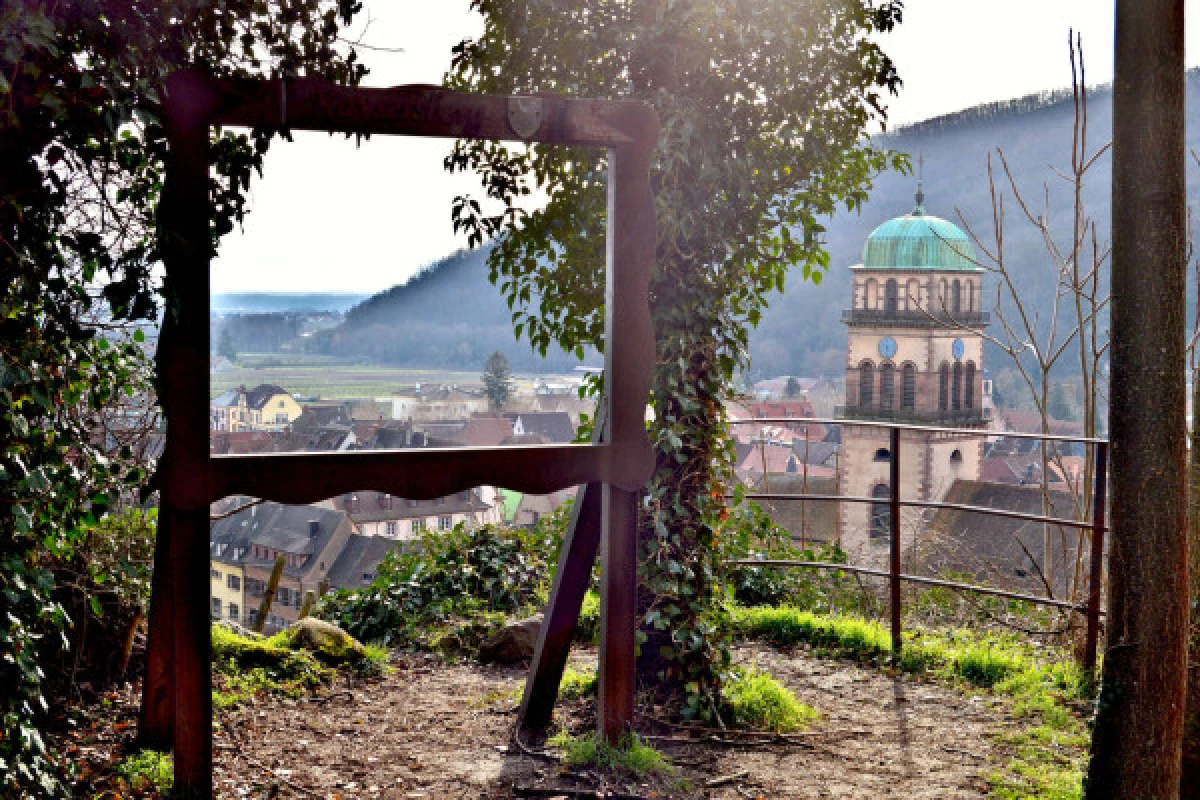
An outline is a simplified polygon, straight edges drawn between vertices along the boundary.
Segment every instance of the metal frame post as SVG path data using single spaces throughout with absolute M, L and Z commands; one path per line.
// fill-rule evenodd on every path
M 891 538 L 889 566 L 890 584 L 889 588 L 891 633 L 893 658 L 899 657 L 902 648 L 901 557 L 901 513 L 900 490 L 900 452 L 901 430 L 893 426 L 890 430 L 890 475 L 889 479 Z
M 1096 449 L 1092 517 L 1089 587 L 1086 616 L 1086 633 L 1083 666 L 1088 676 L 1094 675 L 1097 659 L 1100 611 L 1104 569 L 1106 508 L 1107 500 L 1107 464 L 1108 444 L 1101 441 L 1095 445 Z

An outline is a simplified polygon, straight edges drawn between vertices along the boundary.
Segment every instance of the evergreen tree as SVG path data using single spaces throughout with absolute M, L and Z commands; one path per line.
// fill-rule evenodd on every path
M 482 376 L 486 394 L 489 400 L 490 407 L 494 410 L 500 410 L 504 407 L 512 393 L 513 389 L 512 375 L 507 357 L 501 351 L 495 351 L 487 359 Z

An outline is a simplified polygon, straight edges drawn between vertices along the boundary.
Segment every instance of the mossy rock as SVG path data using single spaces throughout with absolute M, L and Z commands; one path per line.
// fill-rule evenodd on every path
M 280 635 L 286 638 L 287 646 L 308 650 L 321 660 L 329 664 L 354 664 L 362 661 L 368 656 L 364 645 L 337 625 L 310 616 L 298 621 Z

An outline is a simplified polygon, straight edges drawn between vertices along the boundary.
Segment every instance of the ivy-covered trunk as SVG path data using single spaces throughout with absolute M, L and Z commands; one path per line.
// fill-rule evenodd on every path
M 660 692 L 684 698 L 688 716 L 710 717 L 717 708 L 721 675 L 730 662 L 727 634 L 719 619 L 716 523 L 724 507 L 722 474 L 728 464 L 724 401 L 729 377 L 722 365 L 732 363 L 721 357 L 710 300 L 683 264 L 662 263 L 654 288 L 657 350 L 652 431 L 658 459 L 639 521 L 639 605 L 642 627 L 639 673 L 643 684 L 655 685 Z

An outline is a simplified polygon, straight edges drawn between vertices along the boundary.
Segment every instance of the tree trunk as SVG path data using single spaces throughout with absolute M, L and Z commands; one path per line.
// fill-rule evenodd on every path
M 1186 220 L 1184 115 L 1183 0 L 1117 0 L 1114 91 L 1111 435 L 1113 500 L 1106 652 L 1085 795 L 1090 800 L 1113 798 L 1163 800 L 1179 798 L 1185 689 L 1187 605 L 1185 347 Z
M 1200 800 L 1200 381 L 1196 370 L 1192 372 L 1192 416 L 1188 465 L 1188 541 L 1190 620 L 1188 646 L 1188 668 L 1180 800 Z

